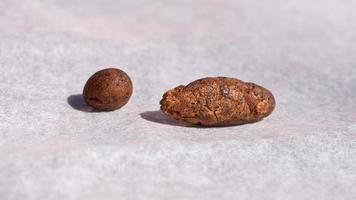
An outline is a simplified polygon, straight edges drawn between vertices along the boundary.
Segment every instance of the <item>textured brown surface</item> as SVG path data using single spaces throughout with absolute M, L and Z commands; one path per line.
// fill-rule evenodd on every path
M 205 78 L 197 80 L 185 86 L 179 86 L 174 89 L 170 90 L 165 93 L 161 102 L 161 110 L 168 115 L 176 119 L 184 121 L 193 124 L 205 126 L 236 125 L 258 121 L 271 114 L 275 106 L 275 101 L 271 92 L 264 88 L 253 83 L 246 83 L 240 80 L 234 78 L 220 77 L 214 78 Z
M 98 110 L 106 111 L 110 111 L 115 110 L 120 108 L 127 103 L 131 96 L 133 88 L 132 83 L 129 77 L 126 73 L 121 70 L 113 68 L 108 68 L 97 72 L 92 76 L 88 80 L 85 85 L 83 92 L 83 96 L 87 104 Z

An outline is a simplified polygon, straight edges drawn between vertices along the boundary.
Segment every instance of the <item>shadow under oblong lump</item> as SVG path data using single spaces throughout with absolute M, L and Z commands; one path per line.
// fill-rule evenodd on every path
M 169 117 L 159 110 L 155 110 L 157 111 L 148 111 L 141 113 L 140 114 L 141 117 L 146 120 L 149 121 L 157 123 L 169 125 L 173 126 L 188 127 L 193 127 L 193 126 L 187 123 L 180 121 L 175 120 Z
M 273 95 L 268 89 L 253 83 L 244 82 L 235 78 L 221 77 L 209 77 L 194 81 L 186 86 L 179 86 L 166 92 L 161 101 L 161 110 L 169 116 L 177 120 L 181 120 L 191 124 L 205 126 L 224 126 L 239 125 L 249 123 L 253 123 L 261 120 L 271 114 L 275 107 L 275 100 Z

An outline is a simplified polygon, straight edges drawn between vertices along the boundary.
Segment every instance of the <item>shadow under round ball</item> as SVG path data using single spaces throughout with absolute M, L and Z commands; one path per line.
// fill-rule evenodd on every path
M 119 69 L 113 68 L 107 68 L 97 72 L 89 78 L 85 85 L 83 92 L 83 97 L 86 103 L 92 107 L 97 110 L 104 111 L 112 111 L 120 108 L 126 104 L 129 100 L 132 94 L 133 89 L 132 82 L 129 76 L 123 71 Z

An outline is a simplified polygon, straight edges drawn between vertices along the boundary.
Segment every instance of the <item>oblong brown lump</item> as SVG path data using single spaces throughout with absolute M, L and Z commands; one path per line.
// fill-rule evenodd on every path
M 206 126 L 216 126 L 237 125 L 259 121 L 271 114 L 275 106 L 275 101 L 274 97 L 270 91 L 256 84 L 242 81 L 234 78 L 222 77 L 209 77 L 194 81 L 186 86 L 179 86 L 166 92 L 161 101 L 161 110 L 169 116 L 175 119 L 184 121 L 191 124 Z

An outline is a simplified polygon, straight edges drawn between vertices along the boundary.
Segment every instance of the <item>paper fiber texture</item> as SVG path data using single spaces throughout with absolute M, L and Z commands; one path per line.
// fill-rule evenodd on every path
M 241 0 L 221 1 L 215 0 L 139 1 L 95 0 L 91 1 L 53 0 L 2 0 L 0 4 L 0 199 L 22 200 L 100 199 L 167 199 L 174 200 L 183 199 L 228 200 L 232 199 L 331 200 L 337 199 L 350 200 L 356 199 L 356 3 L 351 0 L 342 1 L 324 0 L 309 1 L 305 0 Z M 194 128 L 167 118 L 159 112 L 159 101 L 166 90 L 206 76 L 228 76 L 259 84 L 271 90 L 277 101 L 275 112 L 259 123 L 223 128 Z M 87 79 L 95 72 L 105 67 L 119 67 L 131 76 L 134 86 L 134 93 L 129 103 L 119 111 L 93 113 L 83 102 L 80 95 Z

